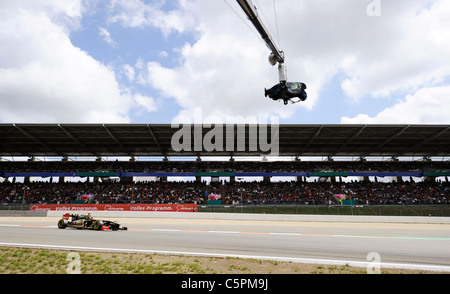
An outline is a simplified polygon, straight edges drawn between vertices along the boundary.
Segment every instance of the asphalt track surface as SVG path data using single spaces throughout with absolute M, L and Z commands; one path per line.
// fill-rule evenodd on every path
M 240 219 L 224 219 L 202 218 L 200 213 L 194 217 L 188 218 L 171 217 L 113 219 L 128 227 L 128 231 L 88 231 L 68 228 L 63 230 L 57 228 L 58 217 L 0 217 L 0 246 L 12 246 L 63 249 L 79 251 L 94 250 L 125 252 L 135 252 L 203 256 L 232 257 L 287 261 L 302 263 L 346 265 L 365 267 L 403 268 L 450 272 L 450 221 L 443 217 L 444 222 L 429 223 L 418 221 L 413 223 L 407 222 L 362 221 L 352 222 L 347 219 L 328 221 L 311 221 L 269 220 L 264 218 Z

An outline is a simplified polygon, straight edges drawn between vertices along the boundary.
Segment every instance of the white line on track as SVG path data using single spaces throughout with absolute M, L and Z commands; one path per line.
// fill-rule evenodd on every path
M 369 239 L 373 238 L 380 239 L 398 239 L 433 240 L 450 241 L 450 237 L 425 237 L 403 236 L 379 236 L 357 235 L 322 234 L 299 233 L 275 232 L 261 232 L 239 231 L 225 231 L 185 229 L 165 229 L 143 228 L 128 228 L 128 230 L 133 231 L 144 231 L 167 232 L 180 232 L 203 233 L 226 234 L 242 234 L 265 235 L 287 236 L 318 237 L 324 237 L 347 238 L 360 238 Z M 51 225 L 34 225 L 12 224 L 0 224 L 0 227 L 15 227 L 38 228 L 57 228 L 57 226 Z
M 334 265 L 346 265 L 356 267 L 369 268 L 375 265 L 381 268 L 394 268 L 405 269 L 422 270 L 444 272 L 450 272 L 450 266 L 415 264 L 385 263 L 378 263 L 359 261 L 321 259 L 303 258 L 287 257 L 265 256 L 243 255 L 216 253 L 191 252 L 173 251 L 150 250 L 138 249 L 108 248 L 93 247 L 71 246 L 60 245 L 42 244 L 9 243 L 8 243 L 0 243 L 0 246 L 35 248 L 57 249 L 64 250 L 97 251 L 112 252 L 135 253 L 157 254 L 176 255 L 201 256 L 226 258 L 227 257 L 247 259 L 252 259 L 271 260 L 283 262 L 289 262 L 309 264 Z

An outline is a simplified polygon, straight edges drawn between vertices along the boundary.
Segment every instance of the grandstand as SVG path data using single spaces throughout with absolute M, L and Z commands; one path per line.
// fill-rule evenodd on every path
M 173 150 L 171 142 L 173 136 L 181 128 L 177 126 L 155 124 L 127 125 L 107 125 L 85 124 L 81 125 L 61 124 L 0 124 L 0 156 L 55 156 L 66 157 L 77 156 L 81 157 L 90 156 L 100 157 L 115 156 L 126 156 L 131 157 L 146 156 L 169 157 L 192 156 L 249 156 L 268 155 L 263 150 L 251 150 L 250 146 L 252 125 L 228 125 L 222 128 L 223 137 L 229 137 L 230 133 L 234 135 L 231 143 L 234 148 L 227 148 L 230 140 L 224 141 L 221 150 L 208 151 L 204 148 L 199 150 L 193 146 L 190 151 L 177 152 Z M 279 125 L 278 130 L 280 156 L 325 156 L 329 157 L 342 156 L 364 157 L 375 156 L 396 157 L 405 156 L 426 157 L 449 156 L 450 126 L 446 125 Z M 192 124 L 192 132 L 200 131 L 202 139 L 214 127 L 201 126 L 199 130 Z M 245 142 L 243 148 L 237 148 L 239 137 L 238 132 L 243 130 Z
M 89 203 L 208 203 L 208 195 L 221 195 L 220 204 L 325 205 L 340 203 L 342 195 L 354 205 L 378 205 L 449 204 L 450 150 L 450 127 L 446 125 L 281 125 L 276 128 L 276 140 L 270 136 L 271 144 L 277 143 L 277 157 L 271 158 L 272 153 L 251 142 L 260 142 L 260 138 L 253 138 L 252 125 L 227 125 L 220 128 L 213 126 L 188 126 L 194 139 L 197 127 L 203 140 L 210 132 L 219 130 L 225 140 L 214 142 L 216 149 L 198 148 L 193 139 L 183 151 L 174 151 L 172 139 L 181 126 L 143 124 L 139 125 L 0 124 L 0 182 L 0 199 L 2 204 L 23 203 L 71 203 L 82 200 L 83 195 L 90 195 Z M 274 131 L 272 125 L 267 132 Z

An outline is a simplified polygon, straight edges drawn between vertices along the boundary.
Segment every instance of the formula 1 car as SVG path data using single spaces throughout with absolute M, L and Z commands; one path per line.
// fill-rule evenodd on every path
M 57 225 L 59 229 L 64 229 L 67 227 L 72 227 L 77 229 L 100 230 L 110 230 L 114 231 L 121 230 L 127 230 L 127 227 L 123 227 L 118 223 L 113 221 L 105 220 L 101 220 L 95 219 L 89 214 L 85 215 L 71 214 L 68 213 L 63 215 L 63 218 L 59 220 Z

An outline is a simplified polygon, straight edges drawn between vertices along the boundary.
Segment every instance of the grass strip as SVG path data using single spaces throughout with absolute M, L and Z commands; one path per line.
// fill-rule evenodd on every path
M 347 266 L 330 266 L 310 264 L 303 264 L 288 262 L 268 261 L 253 259 L 185 256 L 152 254 L 81 251 L 4 247 L 0 247 L 0 273 L 5 274 L 66 274 L 70 273 L 91 274 L 367 274 L 366 269 Z M 401 269 L 382 269 L 381 274 L 434 274 L 435 272 Z

